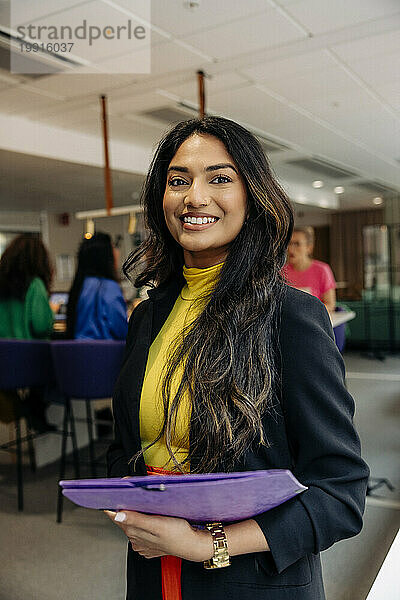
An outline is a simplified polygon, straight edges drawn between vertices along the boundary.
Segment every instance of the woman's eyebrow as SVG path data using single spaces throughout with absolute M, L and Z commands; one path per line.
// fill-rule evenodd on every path
M 232 164 L 228 163 L 219 163 L 221 164 L 211 165 L 205 168 L 205 170 L 206 172 L 213 171 L 221 169 L 231 168 L 233 170 L 237 173 L 237 171 L 235 167 Z
M 214 171 L 221 169 L 230 168 L 235 171 L 236 174 L 237 172 L 236 168 L 231 164 L 229 163 L 219 163 L 219 164 L 207 166 L 204 170 L 207 172 Z M 186 167 L 176 165 L 172 165 L 168 168 L 168 172 L 173 171 L 182 172 L 186 173 L 190 170 Z

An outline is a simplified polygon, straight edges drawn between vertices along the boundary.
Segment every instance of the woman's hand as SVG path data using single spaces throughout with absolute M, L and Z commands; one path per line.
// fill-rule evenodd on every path
M 196 562 L 200 562 L 210 559 L 213 555 L 213 544 L 211 534 L 207 531 L 197 529 L 191 526 L 186 520 L 179 518 L 153 515 L 149 515 L 133 511 L 126 511 L 114 512 L 105 510 L 105 514 L 121 528 L 130 541 L 132 548 L 142 556 L 146 558 L 153 558 L 166 555 L 170 555 Z

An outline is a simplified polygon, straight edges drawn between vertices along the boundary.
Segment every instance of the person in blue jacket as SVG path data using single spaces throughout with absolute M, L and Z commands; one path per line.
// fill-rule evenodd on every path
M 97 232 L 89 239 L 83 240 L 78 250 L 78 268 L 70 290 L 67 311 L 67 338 L 82 339 L 109 339 L 122 340 L 126 337 L 128 325 L 126 307 L 121 288 L 117 280 L 117 254 L 108 234 L 101 232 Z

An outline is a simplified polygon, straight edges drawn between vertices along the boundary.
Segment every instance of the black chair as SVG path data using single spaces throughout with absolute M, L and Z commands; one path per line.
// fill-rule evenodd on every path
M 3 410 L 3 422 L 15 423 L 15 439 L 0 445 L 1 450 L 17 453 L 18 510 L 22 511 L 24 506 L 23 495 L 23 478 L 22 445 L 24 441 L 28 443 L 30 462 L 32 470 L 36 469 L 34 450 L 32 440 L 42 434 L 35 433 L 31 430 L 27 421 L 27 435 L 21 437 L 21 419 L 25 418 L 24 401 L 23 402 L 24 389 L 37 386 L 44 386 L 52 379 L 52 363 L 49 343 L 45 341 L 32 340 L 0 339 L 0 389 L 3 393 L 0 400 Z
M 92 477 L 96 477 L 96 465 L 93 430 L 94 421 L 91 408 L 91 400 L 110 398 L 122 363 L 125 342 L 110 340 L 70 340 L 68 341 L 55 341 L 51 343 L 51 347 L 56 378 L 59 389 L 65 397 L 64 421 L 60 467 L 60 480 L 64 479 L 66 462 L 66 442 L 69 428 L 75 428 L 75 421 L 72 408 L 71 399 L 82 400 L 86 403 L 86 419 L 88 435 L 90 464 Z M 57 522 L 61 522 L 63 506 L 63 496 L 60 486 L 58 490 L 57 515 Z

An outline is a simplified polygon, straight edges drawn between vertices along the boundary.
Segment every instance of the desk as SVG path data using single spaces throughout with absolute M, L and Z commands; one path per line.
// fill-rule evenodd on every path
M 366 600 L 398 600 L 400 597 L 400 582 L 398 573 L 400 561 L 400 533 L 398 532 L 391 546 L 379 571 Z
M 347 322 L 355 318 L 356 317 L 356 313 L 352 311 L 338 311 L 340 312 L 329 313 L 331 320 L 333 328 L 334 328 Z

